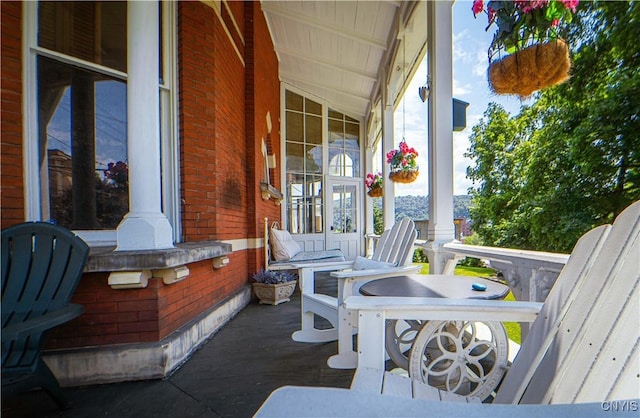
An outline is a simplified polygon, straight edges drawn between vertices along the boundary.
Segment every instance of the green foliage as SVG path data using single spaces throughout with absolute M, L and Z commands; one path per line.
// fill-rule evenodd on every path
M 542 91 L 532 105 L 521 108 L 519 115 L 511 116 L 497 104 L 490 104 L 479 124 L 473 128 L 468 155 L 474 160 L 474 165 L 468 169 L 468 175 L 479 186 L 470 191 L 473 199 L 470 214 L 481 243 L 487 245 L 551 251 L 570 252 L 577 239 L 586 231 L 597 225 L 610 222 L 629 204 L 640 198 L 640 61 L 640 45 L 637 41 L 637 23 L 640 19 L 640 7 L 634 2 L 595 2 L 584 4 L 569 35 L 569 43 L 574 46 L 572 77 L 567 83 Z
M 480 259 L 472 257 L 465 257 L 464 259 L 460 260 L 458 264 L 459 266 L 472 267 L 484 267 L 485 263 Z
M 374 233 L 378 235 L 380 235 L 384 232 L 383 221 L 383 215 L 382 211 L 380 207 L 374 204 L 373 208 L 374 226 Z
M 412 261 L 415 263 L 427 263 L 429 262 L 428 258 L 426 254 L 422 248 L 416 248 L 414 251 Z

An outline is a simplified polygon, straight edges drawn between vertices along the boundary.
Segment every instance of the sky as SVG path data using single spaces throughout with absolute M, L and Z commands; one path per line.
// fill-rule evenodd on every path
M 467 110 L 467 127 L 463 132 L 453 132 L 454 166 L 454 195 L 465 195 L 472 182 L 466 178 L 466 170 L 473 162 L 464 156 L 469 147 L 469 137 L 472 127 L 478 123 L 490 102 L 500 103 L 510 114 L 516 114 L 520 110 L 521 100 L 515 97 L 497 96 L 489 90 L 486 73 L 488 67 L 487 50 L 492 39 L 495 27 L 493 26 L 486 33 L 487 19 L 485 14 L 479 15 L 475 19 L 471 10 L 472 1 L 458 0 L 453 5 L 453 97 L 469 103 Z M 427 69 L 424 62 L 415 75 L 403 100 L 397 108 L 394 121 L 396 143 L 404 136 L 408 145 L 414 147 L 419 152 L 418 163 L 421 168 L 419 178 L 412 184 L 395 184 L 395 196 L 416 195 L 427 195 L 428 184 L 427 171 L 427 146 L 426 142 L 427 128 L 427 104 L 422 102 L 418 95 L 418 88 L 425 84 Z

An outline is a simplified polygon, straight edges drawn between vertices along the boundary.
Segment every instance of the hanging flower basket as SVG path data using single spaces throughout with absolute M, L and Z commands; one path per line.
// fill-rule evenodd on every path
M 383 196 L 383 180 L 382 173 L 378 172 L 374 174 L 370 173 L 369 172 L 366 176 L 365 180 L 365 184 L 368 189 L 367 194 L 371 197 L 379 197 Z
M 376 197 L 382 197 L 383 195 L 383 191 L 382 187 L 373 187 L 367 192 L 368 196 L 375 198 Z
M 482 12 L 487 13 L 488 21 L 487 31 L 495 23 L 497 29 L 488 52 L 490 65 L 488 71 L 489 86 L 496 94 L 517 95 L 525 98 L 538 90 L 565 82 L 570 76 L 569 72 L 571 65 L 568 46 L 561 38 L 563 23 L 570 23 L 579 3 L 579 0 L 520 0 L 494 1 L 474 0 L 472 10 L 475 16 Z
M 401 183 L 411 183 L 417 179 L 419 172 L 418 170 L 402 170 L 398 171 L 394 171 L 389 173 L 389 179 L 394 182 Z
M 564 82 L 570 77 L 569 72 L 571 65 L 568 46 L 564 41 L 558 40 L 540 44 L 536 44 L 513 53 L 500 60 L 494 62 L 489 66 L 488 76 L 491 89 L 497 94 L 511 94 L 526 97 L 538 90 Z
M 419 172 L 419 168 L 417 164 L 417 159 L 418 153 L 413 147 L 409 147 L 403 138 L 399 145 L 399 149 L 389 151 L 387 154 L 387 163 L 389 163 L 391 167 L 391 171 L 389 175 L 389 179 L 394 182 L 405 183 L 411 183 L 417 179 Z

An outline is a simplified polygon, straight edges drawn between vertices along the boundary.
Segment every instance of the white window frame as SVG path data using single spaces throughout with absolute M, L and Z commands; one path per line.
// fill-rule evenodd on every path
M 38 23 L 37 19 L 38 1 L 24 1 L 23 6 L 23 100 L 23 138 L 25 221 L 42 221 L 40 165 L 39 164 L 37 82 L 37 57 L 42 56 L 87 70 L 100 72 L 119 80 L 127 81 L 126 73 L 64 54 L 39 47 L 37 43 L 37 35 Z M 177 17 L 177 2 L 161 1 L 163 20 L 162 24 L 163 58 L 164 77 L 163 84 L 159 85 L 161 106 L 160 125 L 162 142 L 161 153 L 163 211 L 173 227 L 175 243 L 181 235 L 180 216 L 178 117 L 177 96 Z M 110 246 L 116 244 L 116 230 L 74 230 L 80 236 L 91 246 Z M 130 194 L 136 192 L 130 189 Z

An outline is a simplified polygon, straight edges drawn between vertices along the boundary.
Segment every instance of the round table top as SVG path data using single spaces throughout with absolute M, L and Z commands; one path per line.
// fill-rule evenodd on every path
M 503 299 L 509 292 L 510 288 L 498 282 L 477 277 L 452 275 L 428 275 L 412 274 L 370 281 L 360 287 L 360 293 L 366 296 L 434 297 L 439 298 L 466 299 Z M 486 290 L 481 291 L 471 288 L 474 283 L 486 285 Z

